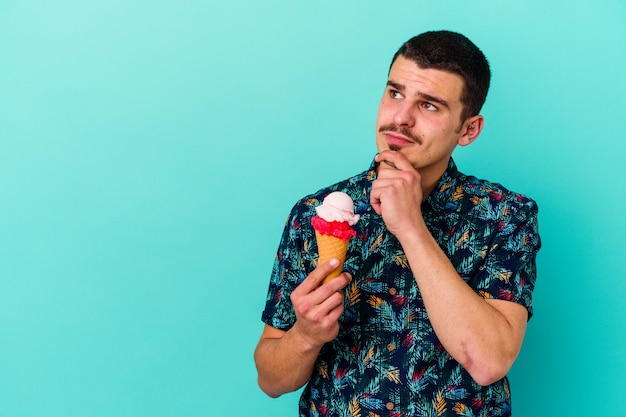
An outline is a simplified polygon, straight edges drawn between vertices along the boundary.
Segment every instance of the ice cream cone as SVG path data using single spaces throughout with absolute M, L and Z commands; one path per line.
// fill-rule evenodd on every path
M 333 258 L 337 258 L 340 262 L 339 266 L 335 269 L 324 279 L 323 283 L 325 283 L 332 279 L 336 278 L 341 272 L 346 256 L 348 246 L 348 242 L 334 236 L 321 234 L 317 231 L 315 231 L 318 247 L 319 258 L 318 265 L 319 265 Z

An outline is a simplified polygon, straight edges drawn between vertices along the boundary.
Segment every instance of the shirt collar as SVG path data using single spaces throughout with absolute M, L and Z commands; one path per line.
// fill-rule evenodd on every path
M 453 194 L 457 187 L 458 178 L 460 174 L 452 157 L 449 160 L 448 166 L 439 180 L 425 201 L 433 207 L 443 209 L 452 199 Z

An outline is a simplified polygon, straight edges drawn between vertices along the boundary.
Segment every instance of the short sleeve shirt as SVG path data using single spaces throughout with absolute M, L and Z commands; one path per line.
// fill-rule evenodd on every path
M 372 183 L 376 176 L 373 162 L 369 169 L 360 174 L 310 195 L 297 202 L 289 215 L 275 260 L 262 319 L 267 325 L 287 331 L 297 320 L 289 297 L 292 292 L 316 266 L 318 258 L 315 236 L 310 222 L 315 213 L 314 209 L 330 191 L 343 191 L 351 196 L 361 220 L 355 225 L 357 236 L 350 241 L 344 269 L 352 274 L 353 279 L 345 290 L 344 312 L 341 318 L 339 336 L 322 348 L 309 381 L 302 393 L 299 406 L 300 416 L 386 416 L 395 417 L 430 416 L 511 416 L 511 398 L 507 377 L 488 386 L 478 385 L 460 364 L 447 353 L 434 332 L 417 285 L 401 245 L 370 206 L 369 197 Z M 532 294 L 536 277 L 536 255 L 540 247 L 537 218 L 537 207 L 534 201 L 499 185 L 459 173 L 452 158 L 447 169 L 433 191 L 422 204 L 422 214 L 429 230 L 465 282 L 481 297 L 511 301 L 525 306 L 532 316 Z

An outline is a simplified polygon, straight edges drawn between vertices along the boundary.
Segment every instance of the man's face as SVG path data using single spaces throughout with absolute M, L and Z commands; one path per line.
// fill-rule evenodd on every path
M 472 118 L 461 124 L 460 116 L 463 109 L 461 98 L 465 81 L 458 75 L 435 69 L 423 69 L 413 62 L 400 55 L 391 67 L 386 88 L 379 105 L 376 127 L 376 143 L 379 152 L 388 149 L 400 151 L 422 175 L 440 176 L 446 168 L 450 157 L 457 144 L 465 145 L 466 126 Z

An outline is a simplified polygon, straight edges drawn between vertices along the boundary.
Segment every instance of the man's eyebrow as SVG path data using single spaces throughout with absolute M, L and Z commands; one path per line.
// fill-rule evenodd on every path
M 443 99 L 424 93 L 418 93 L 418 96 L 422 98 L 427 101 L 436 103 L 444 107 L 449 108 L 449 105 L 447 101 Z
M 390 80 L 387 81 L 387 86 L 399 91 L 403 91 L 405 89 L 404 85 L 402 85 L 394 81 Z

